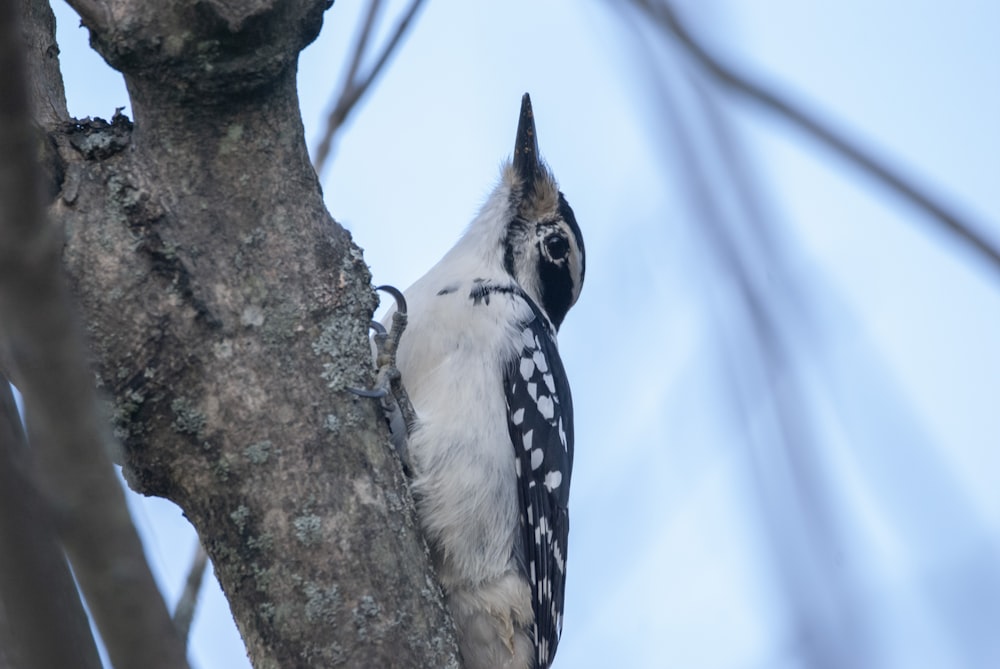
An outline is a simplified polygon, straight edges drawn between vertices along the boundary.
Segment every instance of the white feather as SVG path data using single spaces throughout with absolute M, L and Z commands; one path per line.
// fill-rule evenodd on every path
M 505 177 L 457 244 L 439 262 L 405 292 L 409 321 L 397 354 L 397 365 L 419 419 L 409 441 L 416 475 L 414 485 L 426 531 L 443 555 L 440 577 L 445 586 L 496 579 L 512 569 L 511 549 L 518 526 L 516 474 L 502 386 L 505 366 L 520 353 L 521 339 L 519 324 L 531 316 L 530 307 L 518 296 L 497 292 L 475 305 L 469 297 L 477 279 L 508 286 L 512 281 L 503 268 L 503 229 L 509 213 L 510 179 Z

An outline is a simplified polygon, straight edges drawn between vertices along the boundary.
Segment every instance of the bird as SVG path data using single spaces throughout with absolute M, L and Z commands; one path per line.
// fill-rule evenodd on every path
M 412 489 L 421 526 L 456 629 L 460 653 L 467 669 L 545 669 L 551 665 L 562 630 L 569 520 L 568 505 L 574 442 L 572 400 L 569 383 L 557 347 L 557 332 L 580 295 L 585 275 L 585 246 L 575 215 L 539 152 L 530 95 L 523 94 L 513 156 L 502 165 L 499 182 L 455 245 L 428 271 L 403 293 L 407 322 L 396 343 L 394 363 L 412 406 L 406 437 Z

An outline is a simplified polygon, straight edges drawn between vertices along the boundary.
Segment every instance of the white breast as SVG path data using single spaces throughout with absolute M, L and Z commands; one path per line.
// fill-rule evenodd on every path
M 519 354 L 518 324 L 530 316 L 530 307 L 516 295 L 495 293 L 475 304 L 469 296 L 476 279 L 494 280 L 500 285 L 510 284 L 510 278 L 474 276 L 440 264 L 406 291 L 409 323 L 400 343 L 396 362 L 419 419 L 409 438 L 415 473 L 414 488 L 425 529 L 438 554 L 439 575 L 445 587 L 462 582 L 473 583 L 497 577 L 510 568 L 512 550 L 519 527 L 514 456 L 508 432 L 506 403 L 502 385 L 505 367 Z

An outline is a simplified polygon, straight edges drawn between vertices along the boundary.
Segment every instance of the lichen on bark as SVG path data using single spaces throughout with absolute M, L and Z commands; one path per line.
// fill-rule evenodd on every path
M 259 0 L 238 5 L 217 0 L 149 4 L 126 0 L 108 0 L 100 4 L 80 3 L 94 47 L 125 76 L 135 118 L 49 123 L 60 179 L 50 213 L 65 232 L 64 263 L 83 316 L 98 382 L 107 398 L 122 447 L 121 459 L 128 483 L 137 491 L 174 500 L 194 524 L 209 554 L 255 667 L 342 666 L 458 666 L 452 632 L 413 515 L 413 503 L 375 403 L 350 395 L 344 387 L 368 385 L 372 377 L 367 330 L 376 301 L 361 250 L 327 212 L 305 146 L 295 86 L 297 54 L 319 31 L 328 2 Z

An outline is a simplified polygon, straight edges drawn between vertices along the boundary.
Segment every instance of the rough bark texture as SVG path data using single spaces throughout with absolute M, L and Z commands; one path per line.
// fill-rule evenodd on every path
M 31 117 L 42 104 L 30 102 L 42 87 L 31 85 L 28 72 L 44 68 L 27 68 L 22 30 L 50 29 L 32 13 L 20 24 L 16 0 L 0 0 L 0 329 L 0 335 L 18 370 L 25 404 L 31 453 L 6 448 L 4 493 L 17 497 L 0 506 L 5 535 L 1 587 L 12 632 L 23 645 L 22 659 L 46 666 L 65 666 L 74 649 L 87 654 L 84 641 L 91 636 L 80 605 L 67 609 L 78 597 L 64 563 L 63 548 L 73 564 L 76 577 L 113 662 L 119 667 L 186 668 L 183 650 L 144 556 L 141 542 L 128 514 L 125 499 L 106 449 L 108 429 L 98 419 L 98 404 L 68 290 L 61 274 L 61 236 L 45 215 L 43 177 L 37 167 L 38 147 L 48 145 Z M 97 663 L 92 640 L 88 655 L 68 662 L 74 667 Z M 53 654 L 55 644 L 67 644 L 62 654 Z M 49 616 L 52 607 L 66 609 Z M 39 627 L 51 634 L 40 638 Z
M 297 53 L 319 33 L 325 0 L 189 1 L 163 4 L 115 0 L 77 3 L 99 52 L 125 75 L 135 119 L 58 124 L 58 113 L 45 120 L 60 153 L 51 172 L 59 190 L 49 212 L 66 230 L 64 261 L 83 312 L 99 384 L 108 395 L 127 480 L 136 491 L 173 499 L 195 525 L 213 563 L 255 667 L 348 666 L 457 667 L 453 633 L 416 527 L 411 499 L 374 402 L 354 397 L 343 389 L 372 381 L 367 326 L 375 301 L 361 252 L 325 210 L 318 183 L 306 153 L 295 88 Z
M 58 57 L 59 50 L 55 38 L 55 17 L 47 1 L 41 0 L 18 0 L 20 12 L 20 30 L 28 56 L 26 61 L 28 82 L 31 89 L 32 112 L 37 122 L 44 127 L 51 127 L 55 124 L 68 120 L 67 106 Z

